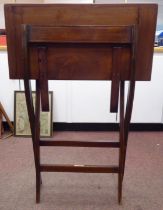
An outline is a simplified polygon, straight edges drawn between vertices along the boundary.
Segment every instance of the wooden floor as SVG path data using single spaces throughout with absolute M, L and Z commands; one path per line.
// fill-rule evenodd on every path
M 0 140 L 0 210 L 122 210 L 163 210 L 163 136 L 163 132 L 132 132 L 129 136 L 129 141 L 127 154 L 126 165 L 123 188 L 123 201 L 122 206 L 119 206 L 117 200 L 117 174 L 102 174 L 58 173 L 42 173 L 43 183 L 41 191 L 41 200 L 40 204 L 35 204 L 35 174 L 31 139 L 27 138 L 20 138 L 12 137 L 8 139 Z M 115 149 L 95 148 L 49 148 L 41 149 L 42 163 L 57 164 L 69 163 L 76 164 L 116 164 L 118 160 L 118 155 Z M 101 140 L 112 139 L 117 139 L 119 133 L 109 132 L 54 132 L 54 138 L 64 139 L 72 137 L 72 139 L 87 140 L 97 139 Z

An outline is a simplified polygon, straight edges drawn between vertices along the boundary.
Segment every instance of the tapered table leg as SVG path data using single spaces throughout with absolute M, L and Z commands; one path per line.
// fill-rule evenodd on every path
M 120 143 L 119 154 L 119 165 L 118 182 L 118 200 L 119 204 L 121 204 L 122 198 L 122 190 L 123 174 L 123 170 L 124 154 L 125 143 L 124 140 L 124 81 L 121 81 L 120 84 L 120 126 L 119 139 Z

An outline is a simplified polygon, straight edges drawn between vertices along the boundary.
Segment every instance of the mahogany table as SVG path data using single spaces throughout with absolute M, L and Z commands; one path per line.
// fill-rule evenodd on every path
M 122 187 L 125 165 L 129 126 L 132 110 L 135 86 L 135 81 L 148 81 L 151 77 L 152 62 L 155 33 L 157 14 L 157 5 L 155 4 L 91 4 L 70 4 L 7 4 L 5 7 L 5 16 L 9 64 L 10 79 L 23 79 L 25 86 L 25 93 L 32 135 L 33 146 L 36 174 L 36 203 L 40 201 L 41 172 L 69 172 L 92 173 L 118 173 L 118 200 L 121 204 L 122 196 Z M 48 111 L 49 107 L 48 94 L 48 80 L 111 80 L 112 83 L 111 92 L 110 112 L 118 112 L 118 103 L 120 103 L 120 131 L 119 140 L 115 141 L 94 141 L 54 140 L 56 141 L 40 139 L 40 103 L 43 111 Z M 119 161 L 118 165 L 58 165 L 42 164 L 40 161 L 40 146 L 91 147 L 110 147 L 119 149 Z M 36 103 L 34 112 L 30 83 L 31 78 L 36 80 Z M 129 81 L 129 86 L 127 103 L 124 102 L 125 81 Z

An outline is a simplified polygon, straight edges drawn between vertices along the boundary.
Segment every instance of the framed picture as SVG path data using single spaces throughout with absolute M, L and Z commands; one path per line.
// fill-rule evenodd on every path
M 14 135 L 17 136 L 27 137 L 31 136 L 31 132 L 27 110 L 26 102 L 25 97 L 25 92 L 23 91 L 15 91 L 14 94 Z M 52 118 L 53 96 L 53 92 L 51 91 L 49 91 L 49 99 L 50 111 L 48 112 L 40 112 L 40 136 L 43 137 L 51 137 L 53 132 L 52 125 L 53 127 Z M 33 93 L 32 91 L 33 103 L 35 107 L 35 98 L 36 94 L 33 90 Z

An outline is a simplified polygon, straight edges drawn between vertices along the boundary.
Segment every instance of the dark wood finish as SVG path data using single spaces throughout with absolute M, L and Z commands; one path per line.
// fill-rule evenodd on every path
M 117 40 L 119 40 L 119 44 L 131 43 L 132 41 L 132 27 L 124 26 L 94 26 L 90 25 L 92 26 L 70 26 L 46 27 L 48 26 L 41 27 L 37 27 L 33 26 L 30 28 L 31 30 L 29 41 L 32 43 L 44 43 L 42 42 L 49 43 L 114 43 L 118 44 Z
M 33 150 L 34 154 L 35 168 L 37 172 L 37 157 L 35 133 L 35 115 L 33 102 L 31 86 L 31 83 L 29 79 L 29 62 L 28 49 L 27 45 L 28 41 L 28 27 L 22 27 L 22 48 L 24 49 L 23 52 L 22 57 L 24 61 L 24 67 L 25 75 L 26 79 L 24 79 L 24 83 L 25 93 L 27 109 L 29 118 L 31 131 L 32 136 Z
M 98 165 L 100 166 L 96 165 L 51 165 L 41 164 L 40 169 L 42 170 L 40 171 L 49 172 L 71 172 L 88 173 L 118 173 L 119 171 L 119 170 L 118 166 L 104 166 Z
M 35 110 L 35 139 L 36 145 L 35 143 L 36 153 L 36 203 L 39 203 L 40 201 L 40 187 L 41 181 L 40 164 L 40 149 L 39 145 L 40 137 L 40 103 L 41 93 L 40 82 L 42 81 L 36 80 L 36 93 Z
M 92 80 L 92 78 L 95 80 L 107 80 L 112 77 L 112 47 L 107 46 L 107 44 L 92 44 L 94 43 L 89 44 L 85 43 L 85 44 L 79 43 L 81 44 L 69 44 L 56 44 L 48 46 L 48 62 L 47 79 L 51 78 L 55 80 Z M 36 79 L 38 74 L 39 76 L 38 67 L 37 56 L 37 52 L 35 48 L 31 46 L 31 52 L 30 59 L 32 62 L 30 68 L 33 75 Z M 129 73 L 130 63 L 129 61 L 130 57 L 130 53 L 129 48 L 127 45 L 123 50 L 124 58 L 124 62 L 127 70 L 122 72 L 122 78 L 129 78 Z M 31 72 L 29 76 L 31 77 Z
M 5 5 L 5 12 L 10 74 L 10 78 L 15 79 L 24 79 L 26 99 L 31 128 L 34 154 L 36 171 L 36 203 L 40 201 L 41 172 L 70 172 L 93 173 L 118 173 L 118 200 L 120 204 L 122 200 L 122 187 L 125 165 L 128 137 L 129 126 L 133 104 L 135 85 L 135 80 L 150 80 L 151 74 L 152 57 L 157 13 L 157 5 L 153 4 L 148 4 L 86 5 L 21 5 Z M 40 100 L 42 105 L 43 110 L 48 110 L 48 79 L 64 80 L 112 80 L 111 97 L 111 112 L 117 112 L 119 100 L 120 102 L 120 127 L 119 142 L 99 141 L 88 141 L 58 140 L 52 141 L 46 140 L 40 140 Z M 40 163 L 40 146 L 103 147 L 119 148 L 119 161 L 118 166 L 77 165 L 52 165 Z M 36 110 L 34 111 L 30 85 L 30 79 L 36 79 Z M 130 84 L 126 108 L 124 98 L 125 80 L 129 80 Z
M 35 167 L 36 169 L 37 161 L 37 159 L 36 161 L 37 157 L 36 148 L 35 131 L 35 118 L 34 109 L 32 96 L 31 85 L 30 81 L 26 80 L 24 80 L 25 93 L 27 108 L 30 124 L 31 131 L 32 137 L 33 149 L 34 153 Z
M 120 204 L 122 200 L 122 190 L 123 174 L 123 170 L 124 164 L 123 166 L 124 160 L 123 162 L 124 158 L 125 152 L 124 133 L 124 95 L 125 85 L 124 81 L 121 81 L 120 84 L 120 128 L 119 139 L 120 143 L 119 158 L 119 165 L 120 169 L 119 167 L 118 182 L 118 200 Z
M 47 56 L 46 58 L 47 51 L 46 53 L 47 49 L 46 47 L 39 47 L 38 50 L 38 55 L 39 71 L 40 75 L 39 77 L 40 83 L 41 99 L 42 111 L 47 111 L 48 113 L 49 109 L 49 98 L 48 87 L 47 72 L 46 73 L 47 65 Z
M 138 45 L 136 54 L 137 58 L 135 80 L 150 80 L 151 76 L 152 57 L 156 23 L 157 11 L 157 4 L 114 4 L 110 5 L 100 4 L 97 5 L 93 4 L 62 5 L 58 4 L 54 5 L 52 4 L 48 5 L 21 4 L 23 5 L 15 4 L 9 4 L 5 6 L 5 11 L 6 27 L 9 62 L 10 76 L 11 79 L 24 79 L 24 66 L 22 56 L 22 50 L 21 43 L 22 43 L 21 30 L 22 24 L 49 26 L 49 25 L 57 27 L 64 26 L 127 26 L 138 25 Z M 72 55 L 69 59 L 69 63 L 64 62 L 65 67 L 70 74 L 66 74 L 65 68 L 62 75 L 58 75 L 55 69 L 51 67 L 54 61 L 58 64 L 57 69 L 63 67 L 55 60 L 49 60 L 48 73 L 47 72 L 48 79 L 94 79 L 109 80 L 111 79 L 112 67 L 111 58 L 112 54 L 108 48 L 101 48 L 101 51 L 97 50 L 96 47 L 92 48 L 78 50 L 76 53 L 73 45 L 70 52 Z M 68 52 L 63 53 L 65 47 L 54 50 L 52 53 L 54 57 L 60 57 L 60 63 L 64 61 L 64 57 L 68 56 Z M 31 66 L 30 79 L 39 79 L 38 68 L 34 59 Z M 74 68 L 70 67 L 73 61 L 73 55 L 76 60 L 78 56 L 80 62 L 74 63 L 79 65 L 79 72 L 76 73 Z M 121 75 L 123 80 L 130 79 L 128 72 L 130 71 L 127 64 Z M 86 58 L 81 56 L 87 52 L 89 59 L 85 64 Z M 91 76 L 88 76 L 88 70 L 86 74 L 84 69 L 89 69 Z M 103 67 L 102 62 L 105 65 L 105 72 Z M 103 61 L 98 61 L 100 56 Z M 32 55 L 35 56 L 35 50 Z M 93 65 L 94 61 L 96 61 L 94 67 Z M 98 72 L 100 67 L 100 73 Z
M 126 67 L 125 72 L 123 68 L 119 69 L 121 73 L 122 77 L 127 77 L 129 80 L 130 54 L 130 46 L 132 39 L 133 26 L 118 26 L 106 27 L 88 26 L 90 27 L 82 26 L 70 27 L 70 31 L 67 27 L 49 27 L 49 31 L 47 26 L 27 26 L 29 35 L 28 40 L 31 45 L 30 52 L 30 60 L 32 60 L 30 68 L 30 75 L 34 71 L 35 77 L 43 71 L 35 71 L 34 69 L 40 69 L 40 62 L 38 67 L 38 60 L 40 61 L 40 54 L 38 59 L 37 57 L 37 52 L 35 48 L 35 44 L 45 43 L 41 45 L 48 44 L 47 48 L 48 58 L 48 63 L 45 63 L 43 69 L 44 69 L 47 64 L 47 68 L 46 77 L 56 79 L 77 79 L 75 80 L 83 79 L 87 79 L 91 80 L 93 79 L 100 80 L 108 79 L 108 76 L 112 78 L 111 72 L 114 72 L 113 68 L 115 68 L 112 56 L 113 47 L 116 43 L 117 48 L 121 46 L 122 50 L 121 51 L 122 61 L 121 66 L 125 65 Z M 82 34 L 79 37 L 79 31 Z M 72 34 L 68 33 L 72 31 Z M 86 34 L 86 29 L 88 31 Z M 89 60 L 87 59 L 89 55 Z M 121 33 L 121 36 L 118 34 Z
M 123 124 L 124 124 L 124 145 L 123 143 L 124 151 L 123 149 L 124 154 L 122 160 L 123 161 L 122 178 L 123 179 L 125 167 L 126 154 L 127 148 L 128 139 L 129 127 L 132 112 L 133 104 L 135 89 L 135 82 L 136 64 L 137 64 L 136 59 L 136 49 L 138 44 L 137 41 L 137 31 L 135 26 L 133 31 L 135 38 L 134 40 L 133 38 L 133 43 L 134 43 L 132 47 L 132 55 L 131 60 L 132 58 L 131 67 L 131 78 L 129 86 L 127 101 L 125 113 L 125 116 Z
M 123 67 L 122 62 L 121 64 L 122 53 L 122 49 L 124 48 L 120 47 L 114 47 L 113 50 L 113 68 L 114 68 L 112 72 L 112 76 L 111 93 L 111 99 L 110 108 L 110 112 L 117 112 L 118 110 L 119 88 L 120 76 L 121 70 Z
M 40 140 L 40 146 L 58 146 L 75 147 L 106 147 L 119 148 L 119 142 L 102 141 L 96 141 L 98 140 L 90 141 L 80 141 L 74 140 L 76 141 L 68 140 L 54 140 L 56 141 L 48 140 Z

